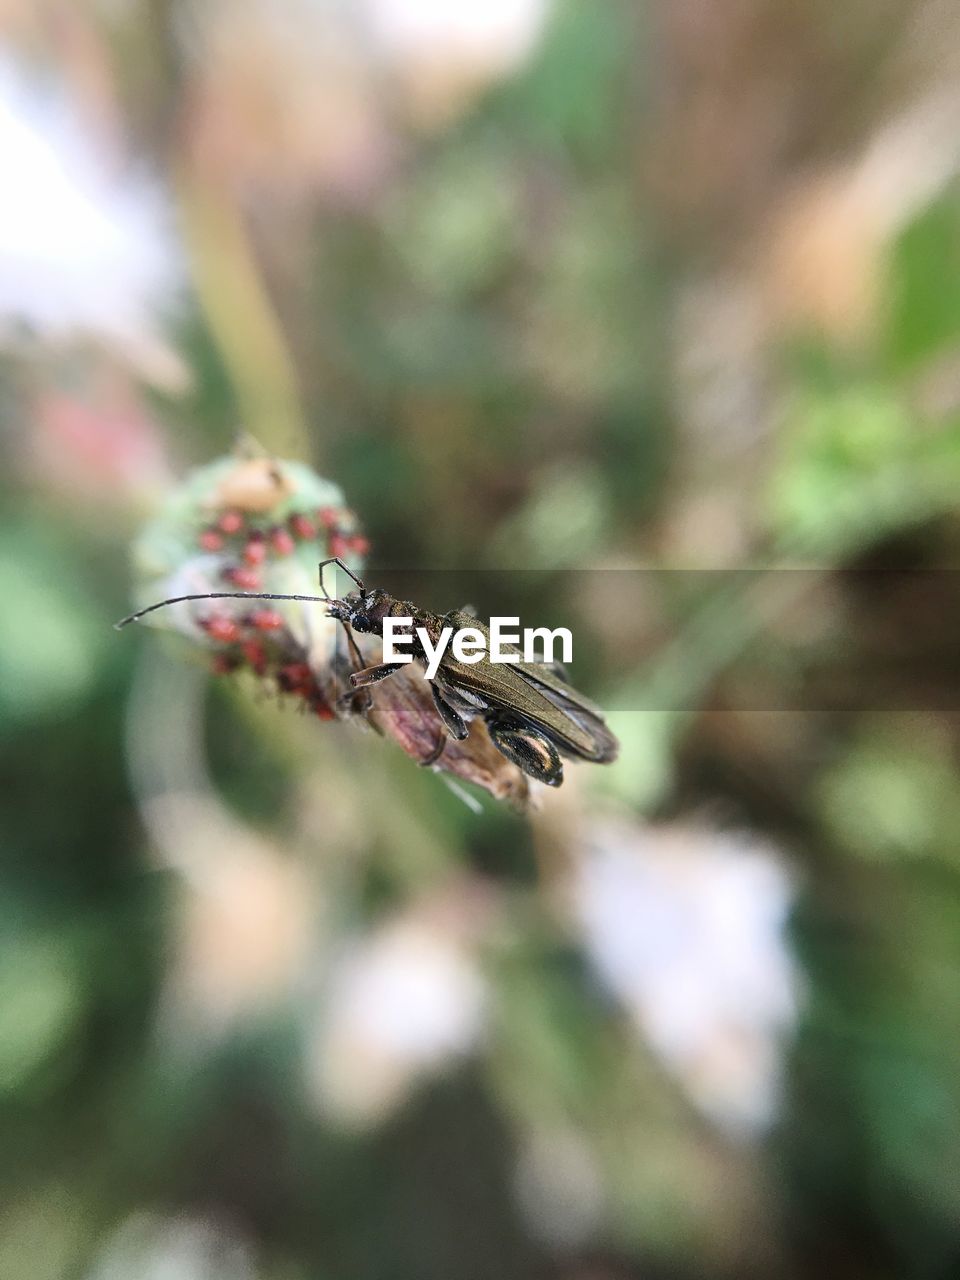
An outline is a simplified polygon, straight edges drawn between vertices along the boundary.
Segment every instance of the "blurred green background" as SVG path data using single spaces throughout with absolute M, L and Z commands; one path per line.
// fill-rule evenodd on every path
M 944 0 L 792 4 L 787 0 L 463 0 L 6 0 L 0 7 L 0 487 L 0 1275 L 15 1280 L 455 1280 L 838 1276 L 948 1278 L 960 1271 L 960 819 L 956 561 L 960 547 L 960 15 Z M 189 469 L 230 452 L 240 432 L 340 483 L 373 543 L 373 566 L 538 574 L 537 622 L 575 620 L 578 683 L 608 707 L 624 752 L 609 769 L 580 767 L 527 818 L 489 800 L 478 815 L 391 745 L 346 724 L 319 724 L 207 674 L 155 635 L 111 631 L 131 601 L 130 543 Z M 562 575 L 559 570 L 686 569 L 619 598 L 616 573 Z M 803 598 L 778 595 L 793 566 L 806 568 Z M 769 590 L 726 571 L 776 567 Z

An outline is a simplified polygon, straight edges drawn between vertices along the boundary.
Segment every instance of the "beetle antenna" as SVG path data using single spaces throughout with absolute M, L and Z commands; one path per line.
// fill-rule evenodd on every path
M 365 589 L 363 583 L 355 573 L 338 557 L 331 557 L 319 563 L 319 574 L 322 596 L 290 593 L 214 592 L 190 594 L 167 598 L 144 608 L 121 619 L 113 626 L 118 630 L 157 610 L 179 603 L 209 599 L 238 599 L 287 601 L 317 603 L 327 603 L 336 598 L 330 596 L 326 589 L 323 578 L 323 569 L 330 564 L 335 564 L 351 578 L 362 593 Z
M 324 582 L 323 573 L 324 568 L 330 564 L 334 564 L 349 576 L 359 589 L 362 594 L 365 590 L 364 584 L 356 574 L 338 557 L 331 557 L 320 562 L 318 568 L 320 586 L 324 596 L 328 600 L 333 598 L 328 595 Z
M 119 630 L 128 625 L 157 610 L 179 603 L 209 599 L 230 599 L 273 600 L 318 603 L 326 603 L 331 598 L 309 595 L 280 593 L 220 592 L 209 592 L 166 598 L 129 615 L 114 624 L 115 629 Z

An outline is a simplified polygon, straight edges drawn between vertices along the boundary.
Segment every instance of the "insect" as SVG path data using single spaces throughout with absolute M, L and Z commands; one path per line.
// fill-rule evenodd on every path
M 521 655 L 505 663 L 493 663 L 486 656 L 468 665 L 446 651 L 430 683 L 435 708 L 449 736 L 460 742 L 468 736 L 470 720 L 481 717 L 493 743 L 504 756 L 531 777 L 555 788 L 563 782 L 563 757 L 595 763 L 609 763 L 616 758 L 619 744 L 604 722 L 602 711 L 569 685 L 559 671 L 549 664 L 523 661 Z M 411 653 L 424 668 L 428 657 L 416 629 L 421 628 L 435 647 L 444 628 L 475 627 L 489 639 L 488 629 L 466 608 L 440 615 L 395 598 L 382 588 L 369 588 L 336 556 L 319 565 L 323 597 L 275 593 L 215 592 L 169 598 L 136 612 L 115 625 L 122 627 L 157 609 L 190 600 L 226 598 L 285 600 L 326 603 L 329 614 L 355 633 L 383 635 L 385 617 L 412 618 Z M 383 662 L 353 671 L 349 679 L 354 690 L 363 690 L 391 676 L 407 664 L 400 662 Z M 323 568 L 333 563 L 353 580 L 357 589 L 340 598 L 329 597 L 323 584 Z M 441 739 L 434 757 L 423 762 L 432 764 L 441 754 L 446 739 Z

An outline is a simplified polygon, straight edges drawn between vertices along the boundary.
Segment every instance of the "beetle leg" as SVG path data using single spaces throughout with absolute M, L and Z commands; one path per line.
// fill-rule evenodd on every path
M 472 717 L 479 711 L 486 711 L 489 705 L 479 696 L 468 690 L 443 680 L 439 674 L 432 683 L 440 692 L 445 702 L 463 717 Z
M 339 695 L 337 699 L 337 706 L 349 707 L 351 714 L 365 715 L 373 708 L 373 699 L 368 690 L 363 690 L 361 695 L 355 688 Z
M 553 787 L 561 785 L 563 778 L 563 767 L 558 751 L 550 739 L 526 722 L 516 717 L 491 715 L 487 720 L 488 731 L 492 742 L 503 755 L 531 777 Z
M 346 693 L 341 693 L 337 700 L 337 707 L 347 707 L 351 715 L 358 716 L 366 716 L 373 708 L 373 695 L 369 689 L 348 689 Z
M 459 713 L 450 703 L 442 692 L 438 688 L 436 684 L 431 682 L 430 686 L 435 706 L 449 734 L 457 741 L 462 741 L 468 736 L 469 730 L 467 724 Z
M 350 676 L 350 682 L 354 689 L 362 688 L 378 682 L 397 672 L 408 664 L 404 662 L 395 662 L 378 664 L 353 672 Z
M 437 747 L 425 758 L 418 761 L 421 767 L 429 767 L 436 763 L 443 752 L 447 741 L 447 734 L 441 730 L 438 736 Z

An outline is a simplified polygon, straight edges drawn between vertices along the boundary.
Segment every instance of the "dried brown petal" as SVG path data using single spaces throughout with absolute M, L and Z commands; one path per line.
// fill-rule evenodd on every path
M 294 487 L 284 468 L 271 458 L 264 457 L 237 461 L 235 467 L 220 479 L 215 491 L 214 504 L 222 508 L 236 508 L 243 512 L 261 514 L 269 512 L 293 494 Z
M 526 775 L 502 755 L 492 743 L 482 722 L 475 720 L 466 739 L 459 743 L 449 736 L 435 708 L 429 686 L 417 667 L 413 664 L 372 688 L 373 706 L 366 717 L 376 729 L 392 739 L 415 761 L 479 786 L 499 800 L 506 801 L 519 809 L 525 809 L 530 799 L 530 786 Z

